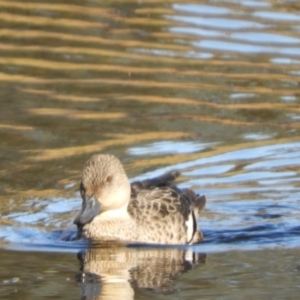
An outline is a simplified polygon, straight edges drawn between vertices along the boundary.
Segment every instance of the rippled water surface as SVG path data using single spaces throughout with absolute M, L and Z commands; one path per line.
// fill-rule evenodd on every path
M 45 297 L 59 299 L 228 299 L 299 299 L 300 265 L 298 255 L 300 244 L 300 83 L 300 1 L 251 0 L 163 1 L 158 0 L 132 1 L 0 1 L 0 256 L 2 265 L 0 270 L 0 299 L 40 299 Z M 77 191 L 83 162 L 91 155 L 98 152 L 113 153 L 121 159 L 131 180 L 155 176 L 170 170 L 180 170 L 179 186 L 191 188 L 207 196 L 207 206 L 199 222 L 206 239 L 199 245 L 186 248 L 142 247 L 114 248 L 105 246 L 88 248 L 85 242 L 67 242 L 64 237 L 74 234 L 73 219 L 82 202 Z

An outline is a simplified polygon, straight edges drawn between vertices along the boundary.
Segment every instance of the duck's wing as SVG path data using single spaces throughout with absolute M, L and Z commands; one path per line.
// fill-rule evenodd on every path
M 143 226 L 148 226 L 149 223 L 153 227 L 161 227 L 161 235 L 169 235 L 166 239 L 171 238 L 175 235 L 174 239 L 175 243 L 182 243 L 183 238 L 186 244 L 198 242 L 202 239 L 202 234 L 199 232 L 197 223 L 198 213 L 205 205 L 205 197 L 195 194 L 192 190 L 186 189 L 182 190 L 167 182 L 162 186 L 153 186 L 149 188 L 143 188 L 138 191 L 133 193 L 128 209 L 129 213 Z M 167 232 L 170 227 L 170 232 Z
M 171 184 L 180 174 L 179 172 L 175 171 L 171 172 L 169 172 L 157 177 L 152 178 L 140 181 L 136 181 L 131 183 L 131 192 L 133 196 L 137 196 L 137 195 L 141 190 L 154 188 L 155 187 L 172 186 L 172 188 L 176 189 L 176 186 L 175 186 Z
M 158 197 L 164 198 L 166 190 L 168 194 L 171 191 L 176 192 L 180 197 L 182 202 L 188 202 L 192 207 L 194 211 L 197 219 L 200 213 L 204 208 L 206 204 L 206 199 L 204 195 L 196 194 L 193 190 L 189 189 L 181 189 L 176 186 L 173 182 L 176 178 L 180 176 L 180 174 L 177 170 L 172 172 L 169 172 L 157 177 L 140 181 L 136 181 L 131 184 L 131 188 L 132 198 L 135 199 L 137 198 L 139 193 L 143 190 L 152 190 L 157 187 L 161 188 L 151 192 L 146 193 L 146 198 L 150 197 L 150 198 L 154 197 L 160 198 Z M 171 189 L 163 189 L 163 187 L 168 187 Z

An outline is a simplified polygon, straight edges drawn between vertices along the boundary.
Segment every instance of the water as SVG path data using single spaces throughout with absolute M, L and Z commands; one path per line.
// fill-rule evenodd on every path
M 2 263 L 0 271 L 0 297 L 4 299 L 39 299 L 44 297 L 75 299 L 153 299 L 182 299 L 299 299 L 299 272 L 298 253 L 300 245 L 299 206 L 300 193 L 299 90 L 300 60 L 300 4 L 296 1 L 191 1 L 182 3 L 171 1 L 89 1 L 79 2 L 58 0 L 49 2 L 0 1 L 0 178 L 0 256 Z M 81 168 L 85 160 L 97 152 L 113 153 L 121 159 L 131 180 L 155 176 L 170 170 L 180 170 L 179 187 L 189 187 L 207 196 L 207 205 L 199 224 L 205 236 L 203 243 L 192 247 L 145 247 L 113 248 L 104 246 L 88 249 L 86 243 L 63 239 L 74 234 L 73 220 L 81 204 L 78 188 Z

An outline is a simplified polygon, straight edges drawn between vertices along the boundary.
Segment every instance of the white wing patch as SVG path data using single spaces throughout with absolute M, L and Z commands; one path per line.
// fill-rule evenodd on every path
M 194 218 L 192 210 L 189 215 L 188 219 L 185 223 L 187 228 L 187 243 L 190 243 L 192 241 L 194 234 Z

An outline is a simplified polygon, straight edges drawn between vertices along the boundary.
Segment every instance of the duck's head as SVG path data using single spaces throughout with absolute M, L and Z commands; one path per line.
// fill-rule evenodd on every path
M 80 192 L 82 199 L 82 207 L 74 222 L 78 227 L 82 227 L 86 224 L 90 223 L 94 218 L 103 213 L 109 211 L 118 211 L 123 209 L 127 209 L 127 206 L 130 199 L 130 183 L 122 165 L 119 159 L 112 155 L 98 154 L 91 157 L 84 165 L 82 173 L 82 178 L 80 186 Z

